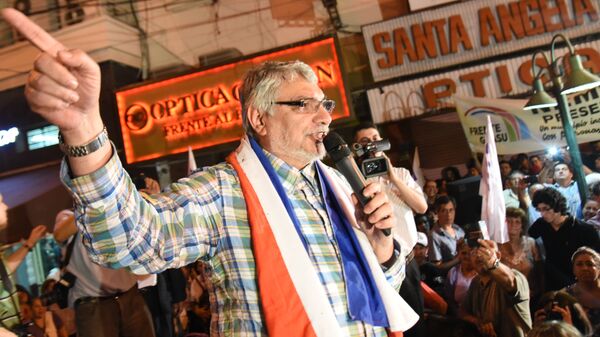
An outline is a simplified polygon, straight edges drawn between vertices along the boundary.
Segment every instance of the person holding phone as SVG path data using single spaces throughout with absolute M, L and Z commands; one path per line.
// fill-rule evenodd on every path
M 590 336 L 592 332 L 592 326 L 586 312 L 576 298 L 566 292 L 561 290 L 562 291 L 551 291 L 544 294 L 540 299 L 534 314 L 534 326 L 537 326 L 544 322 L 551 321 L 561 321 L 573 326 L 584 336 Z
M 494 241 L 479 239 L 479 247 L 472 247 L 470 252 L 472 261 L 478 274 L 472 281 L 460 308 L 460 317 L 476 325 L 480 333 L 486 337 L 505 337 L 524 336 L 531 328 L 532 324 L 529 306 L 529 288 L 525 276 L 518 271 L 507 266 L 501 262 L 497 245 Z

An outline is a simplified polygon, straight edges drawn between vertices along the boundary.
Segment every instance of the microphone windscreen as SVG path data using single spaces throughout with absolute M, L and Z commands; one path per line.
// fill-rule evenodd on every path
M 336 162 L 345 157 L 351 156 L 351 152 L 349 148 L 346 143 L 340 135 L 334 132 L 329 132 L 325 137 L 323 141 L 324 146 L 326 150 L 331 157 L 334 162 Z

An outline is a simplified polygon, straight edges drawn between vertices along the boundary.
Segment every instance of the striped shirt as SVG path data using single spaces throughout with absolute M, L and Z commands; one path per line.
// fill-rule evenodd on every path
M 223 163 L 210 167 L 172 184 L 167 192 L 143 198 L 126 174 L 117 156 L 113 156 L 107 164 L 92 174 L 70 179 L 66 162 L 62 165 L 61 178 L 74 197 L 78 225 L 91 257 L 95 262 L 114 268 L 126 267 L 139 274 L 158 272 L 168 268 L 177 268 L 200 259 L 206 263 L 210 283 L 209 290 L 212 311 L 211 336 L 265 336 L 266 332 L 260 306 L 255 263 L 246 208 L 237 174 L 229 164 Z M 301 231 L 308 244 L 308 254 L 318 274 L 344 335 L 349 336 L 387 336 L 384 329 L 353 320 L 349 316 L 342 264 L 338 248 L 315 175 L 314 163 L 301 170 L 295 169 L 276 157 L 266 153 L 291 201 L 301 225 Z M 385 274 L 388 280 L 397 290 L 400 286 L 402 261 L 398 260 Z M 261 289 L 261 291 L 277 291 L 277 289 Z

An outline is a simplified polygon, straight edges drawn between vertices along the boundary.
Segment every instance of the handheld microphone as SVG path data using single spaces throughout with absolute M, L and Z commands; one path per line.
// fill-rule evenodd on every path
M 323 141 L 324 146 L 327 152 L 335 164 L 337 168 L 347 180 L 362 206 L 364 206 L 368 203 L 370 199 L 364 196 L 362 192 L 366 185 L 366 182 L 356 163 L 352 157 L 352 153 L 348 146 L 339 134 L 330 131 L 325 137 Z M 380 229 L 388 237 L 391 233 L 390 228 Z

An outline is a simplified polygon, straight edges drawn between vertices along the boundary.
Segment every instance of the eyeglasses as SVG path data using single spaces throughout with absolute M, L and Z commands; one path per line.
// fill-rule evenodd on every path
M 290 106 L 297 107 L 297 111 L 302 114 L 309 113 L 317 112 L 321 105 L 327 112 L 331 114 L 335 107 L 335 101 L 325 98 L 321 100 L 318 100 L 314 98 L 305 98 L 301 99 L 292 101 L 277 101 L 273 102 L 273 104 Z

